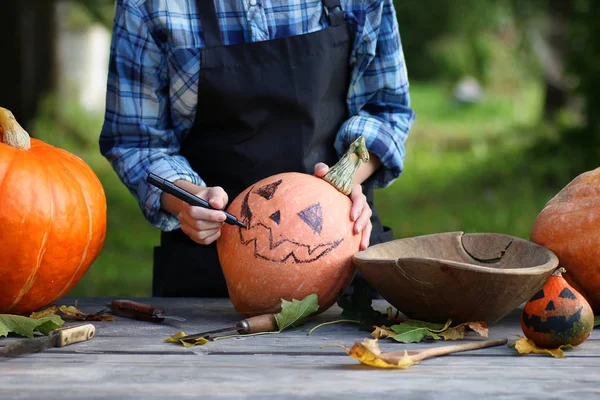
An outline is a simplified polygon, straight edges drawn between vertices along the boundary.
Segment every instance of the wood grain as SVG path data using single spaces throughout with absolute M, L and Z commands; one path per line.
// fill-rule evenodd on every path
M 336 344 L 348 346 L 369 336 L 367 332 L 359 331 L 356 324 L 335 324 L 324 326 L 307 335 L 308 330 L 319 323 L 336 319 L 341 311 L 336 305 L 302 327 L 273 335 L 250 336 L 215 341 L 191 348 L 163 342 L 165 338 L 179 331 L 190 333 L 232 325 L 244 317 L 233 309 L 228 299 L 154 299 L 134 299 L 164 307 L 168 313 L 185 317 L 187 322 L 177 325 L 138 321 L 116 316 L 114 322 L 94 322 L 97 335 L 91 340 L 19 358 L 0 361 L 0 400 L 58 398 L 62 400 L 99 399 L 178 399 L 182 398 L 333 399 L 400 398 L 479 399 L 483 397 L 509 399 L 554 399 L 564 398 L 595 399 L 600 393 L 597 375 L 600 365 L 600 330 L 595 330 L 587 341 L 579 347 L 566 353 L 565 360 L 542 356 L 520 356 L 509 346 L 500 346 L 430 358 L 405 370 L 382 370 L 364 366 L 346 354 L 343 348 L 322 346 Z M 519 308 L 490 328 L 490 338 L 507 337 L 514 341 L 521 332 L 518 322 Z M 386 352 L 407 349 L 426 349 L 459 342 L 437 342 L 406 345 L 389 341 L 380 341 L 381 350 Z M 84 312 L 96 312 L 112 300 L 105 299 L 78 299 L 78 307 Z M 464 342 L 485 340 L 471 332 Z M 374 307 L 384 311 L 389 304 L 379 299 Z M 58 300 L 58 305 L 74 305 L 75 299 Z M 0 346 L 20 339 L 0 337 Z

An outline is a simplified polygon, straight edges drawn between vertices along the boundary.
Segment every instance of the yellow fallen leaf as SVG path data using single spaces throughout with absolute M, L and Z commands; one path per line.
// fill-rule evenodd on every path
M 547 349 L 538 347 L 534 342 L 524 337 L 520 337 L 518 341 L 510 344 L 510 346 L 515 347 L 519 354 L 547 354 L 557 358 L 565 358 L 564 354 L 563 349 L 568 349 L 573 348 L 573 346 L 567 345 L 561 346 L 555 349 Z
M 385 326 L 376 326 L 374 331 L 371 334 L 372 337 L 376 339 L 387 338 L 388 336 L 392 336 L 396 335 L 396 332 Z
M 179 343 L 183 345 L 185 347 L 192 347 L 198 345 L 203 345 L 209 342 L 209 340 L 203 337 L 195 339 L 189 340 L 180 340 L 180 338 L 186 336 L 186 332 L 179 332 L 164 340 L 167 343 Z
M 359 361 L 363 364 L 380 368 L 394 368 L 405 369 L 416 363 L 410 358 L 405 350 L 404 357 L 382 358 L 382 354 L 378 344 L 376 339 L 364 339 L 362 343 L 356 342 L 351 349 L 346 351 L 348 354 Z
M 30 316 L 30 318 L 38 319 L 48 315 L 54 314 L 58 315 L 60 311 L 65 317 L 71 317 L 76 320 L 85 321 L 114 321 L 114 317 L 109 315 L 105 315 L 104 312 L 106 310 L 101 310 L 94 314 L 86 314 L 77 309 L 75 306 L 66 306 L 52 306 L 40 311 L 32 313 Z
M 33 312 L 29 317 L 31 318 L 38 319 L 48 315 L 54 314 L 58 314 L 59 308 L 56 306 L 52 306 L 37 312 Z

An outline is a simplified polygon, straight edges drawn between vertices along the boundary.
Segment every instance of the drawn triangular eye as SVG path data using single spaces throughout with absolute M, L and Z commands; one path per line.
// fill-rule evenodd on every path
M 297 214 L 315 233 L 321 233 L 323 221 L 322 214 L 322 209 L 320 203 L 318 203 L 308 207 L 302 211 Z
M 576 297 L 574 293 L 570 290 L 567 288 L 563 288 L 559 295 L 560 298 L 576 299 Z
M 539 290 L 533 297 L 531 297 L 530 301 L 533 301 L 541 299 L 545 297 L 544 291 L 543 290 Z
M 261 196 L 267 200 L 271 200 L 274 195 L 278 187 L 282 182 L 281 178 L 280 180 L 277 181 L 267 185 L 261 187 L 261 188 L 257 189 L 255 193 Z
M 280 223 L 280 211 L 277 211 L 272 214 L 271 214 L 269 218 L 275 222 L 278 226 Z

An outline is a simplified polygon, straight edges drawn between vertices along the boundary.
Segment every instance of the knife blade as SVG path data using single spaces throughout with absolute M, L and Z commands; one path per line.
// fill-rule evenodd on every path
M 228 332 L 237 332 L 240 334 L 249 334 L 265 332 L 278 331 L 278 325 L 274 314 L 264 314 L 244 319 L 238 322 L 237 322 L 235 326 L 227 327 L 184 336 L 177 339 L 182 341 L 204 338 L 209 338 L 212 334 Z
M 25 354 L 39 352 L 52 347 L 63 347 L 71 344 L 88 340 L 92 338 L 95 333 L 95 326 L 91 324 L 83 324 L 57 329 L 52 331 L 48 336 L 38 337 L 30 339 L 24 339 L 10 344 L 0 349 L 0 356 L 9 357 L 16 357 Z
M 113 300 L 110 305 L 113 314 L 142 321 L 161 322 L 165 319 L 171 319 L 180 322 L 185 322 L 184 318 L 173 316 L 168 316 L 163 308 L 129 300 Z

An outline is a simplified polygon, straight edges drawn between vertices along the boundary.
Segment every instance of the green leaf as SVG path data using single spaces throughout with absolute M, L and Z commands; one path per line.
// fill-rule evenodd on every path
M 408 320 L 403 323 L 391 326 L 390 329 L 394 331 L 397 335 L 390 335 L 389 338 L 405 343 L 418 342 L 422 341 L 423 339 L 430 338 L 435 340 L 439 340 L 443 338 L 442 333 L 446 331 L 452 322 L 449 320 L 444 324 L 438 324 L 415 320 Z
M 59 315 L 50 315 L 37 319 L 16 315 L 4 314 L 0 314 L 0 337 L 6 336 L 10 333 L 14 333 L 26 337 L 32 338 L 35 330 L 45 335 L 49 334 L 53 330 L 61 327 L 65 323 Z
M 600 326 L 600 316 L 596 316 L 594 319 L 594 327 Z
M 445 324 L 432 323 L 416 320 L 406 320 L 401 324 L 408 324 L 414 327 L 424 328 L 430 331 L 439 333 L 445 331 L 450 325 L 452 321 L 448 319 Z M 393 330 L 393 325 L 392 328 Z
M 311 294 L 301 300 L 292 299 L 292 302 L 282 299 L 282 311 L 275 315 L 278 326 L 280 332 L 287 328 L 287 327 L 300 325 L 305 322 L 305 319 L 310 315 L 317 311 L 319 307 L 317 294 Z
M 392 336 L 387 336 L 390 338 L 403 343 L 419 342 L 432 334 L 428 329 L 421 327 L 417 327 L 409 325 L 402 324 L 398 325 L 392 326 L 392 330 L 397 334 Z

